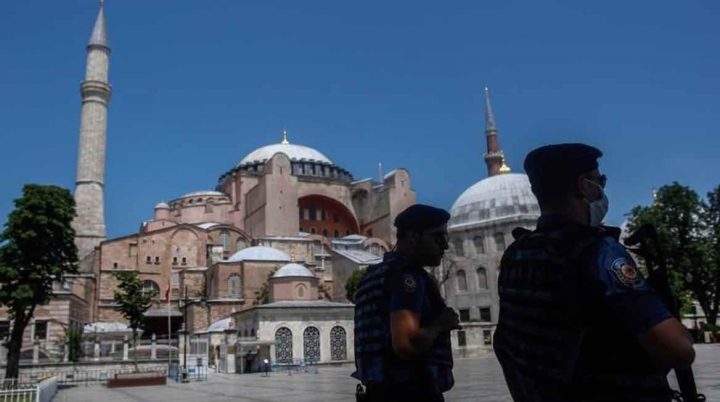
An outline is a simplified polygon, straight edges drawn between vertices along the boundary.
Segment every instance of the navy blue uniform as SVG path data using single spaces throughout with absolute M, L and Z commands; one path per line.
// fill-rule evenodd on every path
M 440 296 L 437 284 L 422 267 L 412 265 L 396 253 L 387 253 L 382 263 L 369 268 L 360 283 L 356 296 L 355 321 L 355 354 L 357 371 L 352 375 L 368 387 L 368 394 L 381 393 L 385 396 L 379 400 L 442 401 L 442 393 L 450 389 L 454 383 L 452 372 L 452 358 L 449 333 L 439 336 L 433 344 L 427 357 L 417 360 L 403 360 L 396 356 L 393 350 L 390 329 L 390 313 L 402 310 L 409 310 L 417 313 L 420 317 L 420 326 L 425 327 L 433 321 L 446 305 Z
M 522 236 L 508 248 L 502 260 L 499 280 L 500 314 L 495 337 L 495 350 L 515 401 L 669 401 L 671 393 L 666 378 L 667 371 L 645 352 L 636 340 L 636 336 L 672 316 L 637 268 L 632 258 L 612 234 L 612 230 L 582 226 L 560 216 L 542 216 L 535 232 Z

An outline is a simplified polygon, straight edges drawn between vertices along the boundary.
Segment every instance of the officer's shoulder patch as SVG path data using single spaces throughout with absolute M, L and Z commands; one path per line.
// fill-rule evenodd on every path
M 624 257 L 621 258 L 618 258 L 613 261 L 611 266 L 611 270 L 618 282 L 623 285 L 632 288 L 639 282 L 643 280 L 641 274 L 633 262 Z
M 417 281 L 415 277 L 413 275 L 409 274 L 403 274 L 401 279 L 403 288 L 406 292 L 410 293 L 414 293 L 417 289 Z

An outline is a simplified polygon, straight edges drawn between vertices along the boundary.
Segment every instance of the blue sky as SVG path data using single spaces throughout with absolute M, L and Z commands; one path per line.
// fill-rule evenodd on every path
M 610 222 L 618 225 L 633 205 L 650 203 L 652 188 L 677 180 L 704 194 L 718 184 L 720 84 L 720 4 L 713 1 L 619 1 L 587 2 L 569 1 L 273 1 L 107 0 L 106 12 L 112 51 L 110 78 L 114 91 L 109 113 L 106 189 L 106 222 L 109 237 L 136 232 L 141 221 L 151 217 L 153 205 L 191 191 L 214 188 L 218 177 L 255 148 L 279 141 L 282 128 L 288 128 L 291 142 L 313 146 L 359 178 L 377 176 L 377 163 L 409 169 L 419 201 L 449 208 L 466 187 L 485 177 L 483 85 L 489 85 L 502 145 L 511 167 L 520 172 L 524 155 L 534 147 L 551 142 L 583 141 L 599 147 L 607 154 L 600 163 L 609 178 Z M 0 199 L 0 222 L 4 222 L 23 183 L 35 182 L 74 187 L 80 107 L 79 84 L 84 75 L 85 49 L 97 11 L 97 2 L 92 0 L 0 2 Z

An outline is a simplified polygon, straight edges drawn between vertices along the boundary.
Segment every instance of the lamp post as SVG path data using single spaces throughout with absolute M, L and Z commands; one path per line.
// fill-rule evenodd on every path
M 185 333 L 184 342 L 183 367 L 182 377 L 182 381 L 185 382 L 187 381 L 187 365 L 188 343 L 189 332 L 187 316 L 188 298 L 188 289 L 186 284 L 184 291 L 185 295 L 184 296 L 184 312 L 183 310 L 184 318 Z

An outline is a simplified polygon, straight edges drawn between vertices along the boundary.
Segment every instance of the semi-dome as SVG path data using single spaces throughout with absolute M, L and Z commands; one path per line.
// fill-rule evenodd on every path
M 255 246 L 253 247 L 249 247 L 241 250 L 232 255 L 227 261 L 229 262 L 250 261 L 291 261 L 288 255 L 280 250 L 274 248 L 262 246 Z
M 304 266 L 296 263 L 289 263 L 280 268 L 273 276 L 273 278 L 292 277 L 314 277 L 311 271 Z
M 451 218 L 448 224 L 449 229 L 456 229 L 467 226 L 497 221 L 515 217 L 527 217 L 531 219 L 539 216 L 540 211 L 535 197 L 532 193 L 528 177 L 524 174 L 512 173 L 507 173 L 488 177 L 476 183 L 463 192 L 451 208 Z
M 204 190 L 202 191 L 197 191 L 189 193 L 186 194 L 178 198 L 196 197 L 201 196 L 228 196 L 222 192 L 209 190 Z
M 238 166 L 259 162 L 264 162 L 270 159 L 275 153 L 284 153 L 292 161 L 308 161 L 332 164 L 329 158 L 328 158 L 320 152 L 312 148 L 301 145 L 286 143 L 280 143 L 264 146 L 253 151 L 246 156 L 239 162 Z

